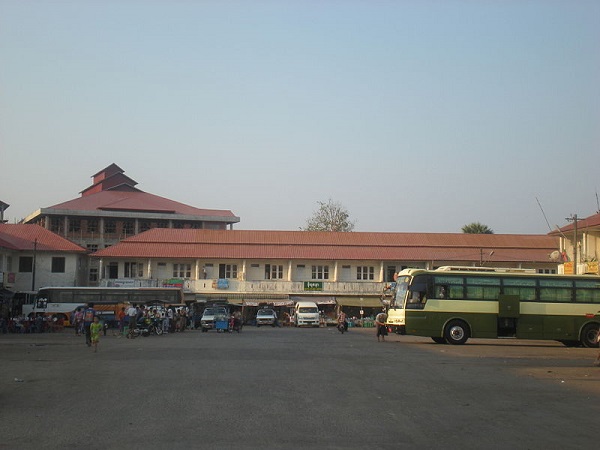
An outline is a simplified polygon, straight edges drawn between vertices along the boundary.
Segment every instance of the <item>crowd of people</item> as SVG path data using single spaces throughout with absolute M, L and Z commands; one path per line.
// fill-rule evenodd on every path
M 119 311 L 116 318 L 120 335 L 124 333 L 125 327 L 131 328 L 133 324 L 142 324 L 149 320 L 155 320 L 159 321 L 164 333 L 169 333 L 182 332 L 187 329 L 194 328 L 194 317 L 191 309 L 187 307 L 170 307 L 166 308 L 162 307 L 147 307 L 144 305 L 136 305 L 130 304 Z
M 64 319 L 60 317 L 52 317 L 39 314 L 34 317 L 29 317 L 22 314 L 17 316 L 9 318 L 0 315 L 0 333 L 4 334 L 9 333 L 37 333 L 62 331 L 64 327 Z

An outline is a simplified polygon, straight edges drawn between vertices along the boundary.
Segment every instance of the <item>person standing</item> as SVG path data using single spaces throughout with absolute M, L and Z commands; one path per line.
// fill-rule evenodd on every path
M 386 325 L 385 324 L 387 317 L 385 310 L 384 310 L 378 314 L 375 319 L 375 322 L 377 333 L 376 332 L 378 342 L 385 341 L 385 336 L 388 334 Z
M 94 316 L 93 321 L 89 328 L 90 328 L 90 341 L 94 348 L 94 352 L 97 352 L 100 335 L 101 330 L 103 329 L 103 325 L 100 321 L 98 316 Z
M 340 310 L 337 320 L 338 324 L 338 327 L 341 327 L 340 326 L 344 328 L 344 331 L 348 331 L 348 326 L 347 317 L 344 311 Z
M 131 334 L 132 331 L 135 327 L 135 322 L 137 314 L 137 308 L 132 304 L 130 304 L 128 309 L 127 312 L 127 318 L 128 330 Z
M 121 307 L 117 314 L 118 326 L 118 337 L 122 337 L 124 330 L 126 313 L 125 311 L 125 307 Z
M 84 316 L 82 308 L 77 308 L 76 312 L 74 314 L 74 323 L 76 335 L 79 336 L 84 333 L 83 332 L 83 320 Z
M 84 327 L 86 339 L 86 343 L 89 348 L 92 344 L 91 339 L 91 334 L 90 327 L 93 323 L 97 313 L 94 308 L 94 303 L 89 303 L 84 312 Z

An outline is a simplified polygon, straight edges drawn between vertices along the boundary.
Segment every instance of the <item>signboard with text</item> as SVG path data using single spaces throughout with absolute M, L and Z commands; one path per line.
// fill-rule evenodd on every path
M 323 282 L 319 281 L 305 281 L 304 284 L 304 291 L 323 291 Z
M 570 262 L 564 262 L 564 274 L 573 274 L 574 272 L 574 267 L 573 262 L 568 261 Z

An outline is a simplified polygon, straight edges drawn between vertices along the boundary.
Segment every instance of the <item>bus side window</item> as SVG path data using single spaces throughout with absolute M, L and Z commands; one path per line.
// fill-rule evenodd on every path
M 407 308 L 416 309 L 423 309 L 427 299 L 426 292 L 422 291 L 412 291 L 407 303 Z
M 447 288 L 444 286 L 437 286 L 436 289 L 436 298 L 443 299 L 447 298 Z

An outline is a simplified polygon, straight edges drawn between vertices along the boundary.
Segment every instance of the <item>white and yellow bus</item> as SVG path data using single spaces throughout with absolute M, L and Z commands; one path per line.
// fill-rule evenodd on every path
M 572 276 L 539 274 L 499 269 L 484 271 L 469 271 L 444 268 L 439 270 L 406 269 L 399 274 L 388 314 L 388 326 L 400 334 L 430 337 L 437 343 L 463 344 L 470 338 L 492 338 L 509 337 L 521 339 L 556 340 L 568 346 L 598 347 L 597 337 L 600 326 L 600 277 L 587 275 Z
M 39 289 L 32 303 L 28 305 L 23 305 L 23 314 L 30 316 L 41 314 L 59 319 L 68 325 L 72 314 L 78 307 L 83 307 L 87 304 L 93 303 L 95 309 L 104 321 L 113 321 L 119 309 L 128 303 L 136 305 L 178 305 L 183 303 L 183 291 L 178 288 L 112 288 L 90 287 L 45 287 Z

